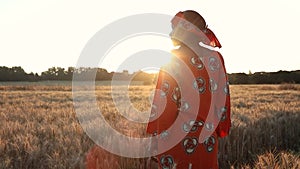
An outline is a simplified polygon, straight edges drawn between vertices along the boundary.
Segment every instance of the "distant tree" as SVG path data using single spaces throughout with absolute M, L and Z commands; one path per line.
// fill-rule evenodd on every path
M 75 68 L 73 67 L 68 67 L 68 70 L 66 72 L 66 79 L 68 80 L 72 80 L 74 71 L 75 71 Z
M 39 77 L 37 73 L 34 74 L 32 71 L 31 73 L 27 74 L 26 80 L 29 81 L 38 81 L 39 79 Z
M 234 74 L 229 74 L 229 82 L 232 84 L 249 84 L 249 78 L 247 74 L 243 73 L 232 73 Z
M 110 73 L 109 74 L 107 70 L 102 68 L 99 68 L 97 69 L 96 80 L 101 81 L 101 80 L 106 81 L 113 79 L 112 78 L 112 77 Z
M 67 75 L 66 77 L 67 73 L 66 71 L 65 73 L 65 69 L 60 67 L 57 67 L 57 71 L 56 80 L 67 80 Z
M 19 66 L 17 66 L 10 68 L 3 66 L 1 67 L 0 68 L 0 80 L 3 81 L 21 81 L 26 80 L 27 76 L 26 72 Z

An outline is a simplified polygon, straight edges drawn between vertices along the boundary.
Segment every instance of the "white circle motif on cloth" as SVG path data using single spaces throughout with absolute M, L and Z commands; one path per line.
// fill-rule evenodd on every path
M 173 101 L 177 103 L 180 99 L 181 94 L 180 93 L 180 88 L 179 87 L 175 87 L 173 90 L 172 97 Z
M 209 137 L 204 141 L 204 145 L 206 149 L 208 152 L 212 152 L 214 148 L 214 146 L 216 142 L 215 138 L 212 136 Z
M 160 138 L 163 139 L 167 139 L 168 135 L 169 137 L 169 132 L 166 130 L 165 130 L 161 132 Z
M 216 109 L 216 112 L 218 117 L 220 121 L 225 121 L 226 117 L 227 107 L 222 107 L 220 110 Z
M 203 78 L 199 77 L 194 81 L 193 87 L 194 85 L 194 88 L 198 90 L 199 93 L 204 93 L 205 89 L 205 80 Z
M 202 58 L 197 56 L 193 56 L 192 58 L 191 56 L 191 61 L 192 65 L 193 65 L 199 69 L 202 69 L 203 67 Z
M 173 157 L 170 155 L 165 155 L 167 156 L 162 156 L 160 160 L 160 161 L 162 168 L 163 169 L 173 169 L 174 161 Z
M 182 99 L 180 103 L 179 101 L 179 111 L 182 112 L 187 112 L 190 108 L 190 104 L 187 102 L 183 100 Z
M 166 81 L 164 81 L 161 88 L 161 93 L 159 94 L 163 97 L 166 97 L 168 93 L 170 86 L 168 82 Z
M 210 81 L 210 90 L 211 92 L 215 92 L 218 88 L 218 86 L 216 82 L 212 77 L 209 81 Z
M 189 129 L 191 129 L 189 124 L 185 123 L 183 125 L 183 131 L 187 133 L 191 130 Z
M 212 131 L 214 128 L 214 127 L 213 123 L 209 122 L 207 122 L 206 124 L 205 122 L 205 127 L 208 131 Z
M 218 61 L 215 57 L 210 57 L 209 60 L 209 67 L 211 71 L 215 71 L 219 69 L 220 65 Z
M 196 137 L 186 137 L 183 141 L 183 147 L 185 151 L 187 154 L 191 154 L 195 151 L 198 144 L 198 141 Z
M 201 121 L 190 120 L 189 123 L 185 123 L 183 124 L 183 128 L 184 132 L 188 133 L 189 132 L 196 132 L 198 128 L 203 126 L 205 124 L 203 123 L 205 122 Z
M 224 88 L 224 93 L 227 95 L 231 94 L 229 92 L 229 82 L 227 81 Z

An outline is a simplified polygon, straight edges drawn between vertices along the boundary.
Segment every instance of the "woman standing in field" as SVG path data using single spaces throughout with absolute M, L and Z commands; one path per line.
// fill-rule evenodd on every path
M 218 161 L 217 157 L 218 151 L 218 137 L 224 137 L 228 135 L 231 124 L 230 117 L 230 104 L 229 87 L 223 59 L 220 53 L 214 50 L 214 48 L 221 48 L 219 41 L 211 30 L 207 28 L 206 22 L 201 15 L 194 11 L 188 10 L 189 11 L 179 12 L 172 20 L 172 26 L 173 30 L 170 35 L 174 45 L 179 47 L 171 52 L 174 56 L 171 62 L 160 70 L 152 106 L 151 113 L 147 129 L 147 133 L 157 136 L 151 147 L 151 151 L 157 152 L 156 159 L 159 165 L 159 168 L 168 169 L 176 168 L 181 169 L 205 169 L 218 168 Z

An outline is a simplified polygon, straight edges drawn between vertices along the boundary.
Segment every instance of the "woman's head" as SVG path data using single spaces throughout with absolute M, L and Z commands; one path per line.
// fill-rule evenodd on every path
M 205 21 L 203 17 L 197 12 L 192 10 L 185 10 L 187 11 L 180 12 L 178 13 L 182 13 L 181 17 L 194 25 L 201 30 L 205 30 L 207 26 Z
M 173 36 L 176 32 L 177 34 L 178 35 L 187 33 L 189 28 L 195 27 L 200 30 L 203 31 L 205 31 L 207 27 L 206 23 L 204 19 L 198 12 L 191 10 L 185 10 L 187 11 L 179 12 L 178 12 L 172 20 L 172 26 L 173 30 L 170 35 L 172 39 L 174 46 L 176 46 L 181 45 L 181 44 L 180 40 L 176 40 Z M 190 24 L 184 24 L 183 26 L 182 22 L 185 22 Z M 179 27 L 184 27 L 184 29 L 182 29 Z M 183 36 L 182 38 L 184 38 Z

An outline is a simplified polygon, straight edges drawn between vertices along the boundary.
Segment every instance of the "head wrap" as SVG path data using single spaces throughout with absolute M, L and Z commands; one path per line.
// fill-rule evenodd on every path
M 178 12 L 172 20 L 171 22 L 172 24 L 173 29 L 179 26 L 185 28 L 183 29 L 197 36 L 202 40 L 204 44 L 209 45 L 213 47 L 217 47 L 220 48 L 222 47 L 219 41 L 215 35 L 207 26 L 202 30 L 195 25 L 194 24 L 197 20 L 202 19 L 200 14 L 199 18 L 196 18 L 192 21 L 189 20 L 185 17 L 184 12 Z M 203 38 L 203 33 L 208 38 Z M 205 24 L 205 21 L 204 22 Z

